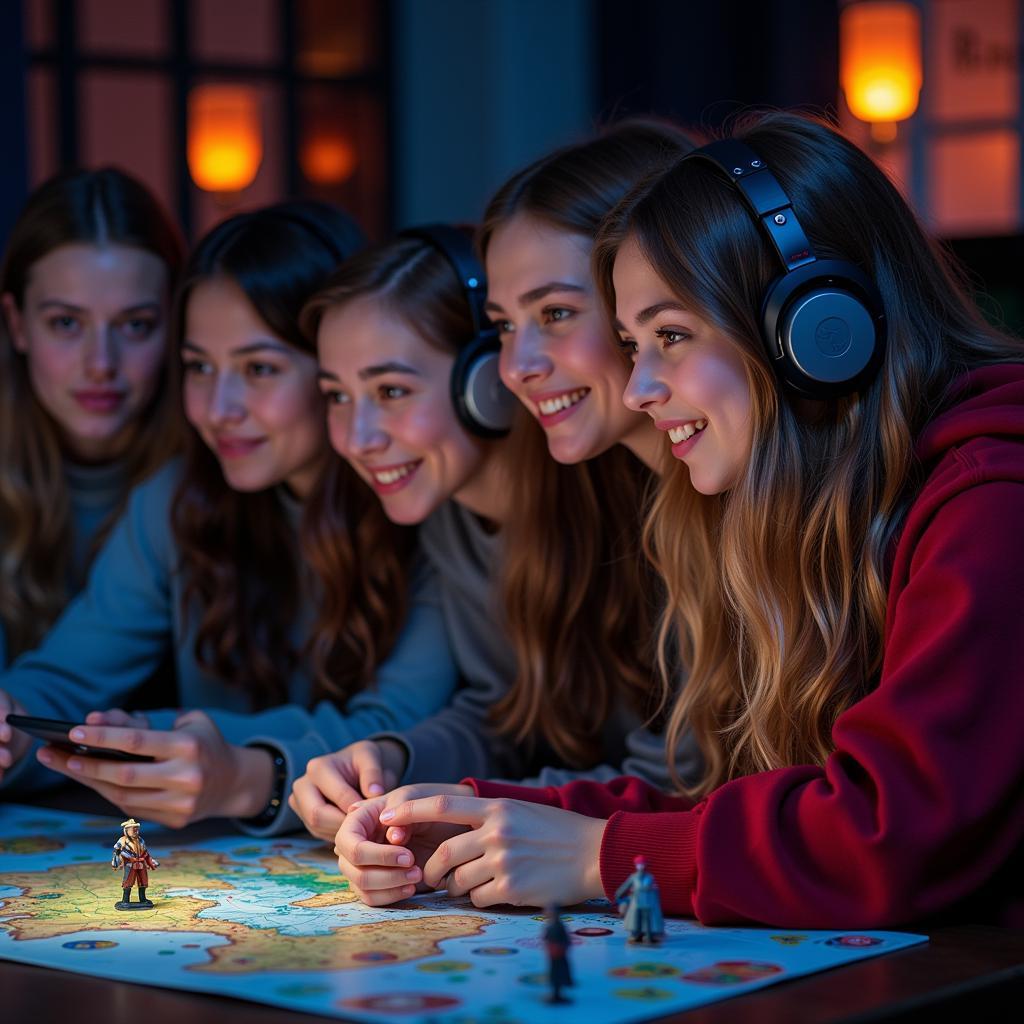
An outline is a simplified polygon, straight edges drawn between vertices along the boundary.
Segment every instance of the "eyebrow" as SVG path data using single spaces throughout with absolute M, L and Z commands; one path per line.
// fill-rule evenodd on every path
M 389 361 L 384 363 L 372 365 L 358 370 L 358 376 L 360 380 L 365 380 L 390 373 L 409 374 L 409 375 L 420 376 L 419 371 L 413 367 L 397 361 Z
M 667 301 L 652 305 L 640 311 L 637 315 L 635 319 L 638 326 L 644 326 L 661 313 L 667 311 L 676 311 L 686 313 L 690 312 L 685 306 L 675 301 Z M 622 330 L 626 330 L 616 320 L 616 324 Z
M 40 310 L 48 308 L 58 308 L 73 311 L 77 313 L 88 313 L 87 308 L 79 306 L 73 303 L 58 299 L 44 299 L 36 306 Z M 145 302 L 121 310 L 119 314 L 136 313 L 146 311 L 153 311 L 160 312 L 162 306 L 157 302 Z
M 288 346 L 268 340 L 260 340 L 237 348 L 231 351 L 231 356 L 245 355 L 268 350 L 282 354 L 287 356 L 291 354 Z M 186 338 L 182 343 L 182 348 L 202 353 L 206 350 Z
M 554 292 L 569 292 L 586 294 L 587 289 L 580 285 L 567 282 L 554 281 L 543 284 L 520 295 L 517 300 L 517 304 L 521 307 L 528 306 Z M 499 304 L 489 301 L 485 305 L 485 309 L 500 312 L 502 308 Z

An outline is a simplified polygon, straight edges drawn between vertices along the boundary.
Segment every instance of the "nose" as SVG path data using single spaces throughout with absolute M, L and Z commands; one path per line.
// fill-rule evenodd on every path
M 658 373 L 655 367 L 640 354 L 637 358 L 623 394 L 623 401 L 626 406 L 634 411 L 652 413 L 670 397 L 670 390 Z
M 553 370 L 553 365 L 544 347 L 540 332 L 525 327 L 503 344 L 500 365 L 501 375 L 504 381 L 510 388 L 538 383 L 550 376 Z
M 247 413 L 244 401 L 244 386 L 234 373 L 226 373 L 217 375 L 210 397 L 208 416 L 212 425 L 216 426 L 238 423 L 245 419 Z
M 112 332 L 101 326 L 93 331 L 86 343 L 85 354 L 85 372 L 88 379 L 97 383 L 108 382 L 117 376 L 119 361 L 118 343 L 112 336 Z
M 351 421 L 348 446 L 352 455 L 364 456 L 384 450 L 389 442 L 389 438 L 380 421 L 380 412 L 371 401 L 356 404 Z

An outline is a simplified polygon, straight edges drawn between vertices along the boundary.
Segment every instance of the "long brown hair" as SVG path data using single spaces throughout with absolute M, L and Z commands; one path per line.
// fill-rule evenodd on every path
M 675 681 L 675 647 L 689 676 L 672 709 L 666 736 L 669 764 L 684 727 L 691 727 L 705 756 L 706 776 L 689 792 L 698 796 L 737 776 L 798 764 L 823 764 L 833 749 L 830 731 L 838 715 L 878 683 L 882 659 L 889 555 L 922 480 L 913 442 L 927 422 L 955 399 L 954 383 L 964 371 L 979 364 L 1023 360 L 1024 345 L 988 327 L 964 293 L 957 268 L 920 226 L 896 189 L 868 157 L 822 121 L 774 112 L 741 120 L 732 132 L 765 159 L 786 191 L 819 258 L 851 259 L 873 278 L 881 294 L 888 323 L 888 348 L 878 375 L 857 394 L 810 407 L 785 398 L 770 366 L 759 333 L 760 304 L 767 285 L 779 272 L 765 240 L 728 181 L 702 162 L 681 160 L 637 188 L 607 220 L 595 250 L 595 273 L 606 301 L 614 305 L 612 273 L 616 251 L 626 238 L 635 239 L 650 265 L 680 301 L 727 336 L 745 363 L 752 402 L 752 447 L 742 478 L 729 492 L 709 497 L 695 491 L 683 466 L 666 475 L 645 528 L 645 547 L 665 581 L 669 599 L 660 630 L 662 675 L 666 696 Z
M 523 744 L 539 734 L 566 763 L 581 767 L 593 764 L 601 753 L 601 728 L 622 698 L 646 717 L 652 712 L 653 647 L 659 588 L 639 548 L 638 534 L 652 474 L 622 444 L 578 465 L 559 465 L 549 454 L 542 428 L 522 409 L 517 427 L 508 441 L 518 478 L 504 535 L 503 602 L 517 659 L 517 677 L 511 690 L 493 709 L 493 723 Z M 479 238 L 483 253 L 495 231 L 515 215 L 525 214 L 566 233 L 594 239 L 603 218 L 632 186 L 657 166 L 693 148 L 693 142 L 676 127 L 649 119 L 617 123 L 592 140 L 555 151 L 516 174 L 497 192 L 486 210 Z M 608 323 L 608 345 L 615 344 L 615 335 Z
M 181 481 L 173 503 L 172 526 L 182 555 L 182 614 L 198 614 L 195 647 L 197 661 L 214 675 L 245 690 L 257 708 L 285 702 L 289 679 L 303 655 L 311 657 L 314 696 L 343 700 L 369 681 L 377 664 L 390 651 L 402 620 L 393 618 L 393 604 L 405 602 L 404 569 L 396 559 L 362 557 L 366 537 L 374 538 L 373 496 L 326 447 L 315 490 L 304 502 L 298 540 L 277 488 L 242 495 L 227 485 L 217 459 L 195 431 L 188 431 Z M 191 256 L 176 303 L 178 345 L 182 342 L 186 307 L 192 290 L 201 282 L 224 277 L 237 285 L 274 335 L 303 352 L 315 351 L 298 323 L 303 304 L 362 243 L 361 232 L 347 216 L 325 204 L 297 200 L 241 214 L 224 221 L 202 239 Z M 295 650 L 290 638 L 303 594 L 315 593 L 319 611 L 305 650 Z M 314 572 L 314 580 L 301 568 L 305 563 Z
M 66 604 L 72 529 L 70 503 L 64 465 L 65 454 L 59 426 L 40 403 L 30 382 L 25 355 L 15 349 L 6 321 L 0 327 L 0 607 L 0 618 L 7 635 L 8 657 L 35 646 Z M 56 248 L 73 243 L 126 245 L 146 251 L 164 261 L 172 289 L 183 258 L 183 248 L 177 230 L 155 198 L 141 183 L 118 169 L 67 172 L 41 185 L 29 198 L 9 236 L 0 278 L 0 294 L 10 294 L 19 310 L 23 309 L 26 287 L 34 265 Z M 175 412 L 164 379 L 159 380 L 148 407 L 140 412 L 126 459 L 123 497 L 170 456 L 177 440 Z M 117 508 L 100 529 L 92 550 L 98 547 L 121 508 Z

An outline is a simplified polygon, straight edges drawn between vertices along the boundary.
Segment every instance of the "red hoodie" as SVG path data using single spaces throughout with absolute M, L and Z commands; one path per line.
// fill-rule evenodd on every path
M 787 928 L 885 927 L 947 915 L 1024 925 L 1024 654 L 1017 645 L 1024 633 L 1024 364 L 981 368 L 965 377 L 959 403 L 928 424 L 915 447 L 928 475 L 897 542 L 889 587 L 882 674 L 877 688 L 838 717 L 833 729 L 834 752 L 823 767 L 797 766 L 734 779 L 698 803 L 664 794 L 634 777 L 537 789 L 470 780 L 478 795 L 540 802 L 608 820 L 600 853 L 602 883 L 609 897 L 631 871 L 633 856 L 642 853 L 659 884 L 666 912 L 693 915 L 705 923 L 758 922 Z

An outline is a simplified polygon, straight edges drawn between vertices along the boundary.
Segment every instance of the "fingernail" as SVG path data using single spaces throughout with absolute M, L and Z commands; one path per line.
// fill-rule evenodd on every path
M 392 820 L 395 815 L 395 811 L 392 809 L 387 809 L 381 813 L 379 821 L 386 822 Z
M 410 854 L 403 854 L 398 855 L 397 861 L 398 865 L 405 867 L 409 866 L 412 862 L 412 858 Z
M 415 885 L 408 885 L 403 887 L 402 891 L 403 895 L 408 896 L 412 896 L 415 892 Z
M 37 755 L 39 761 L 47 765 L 52 764 L 52 755 L 45 748 L 38 750 Z
M 384 794 L 384 788 L 379 784 L 375 783 L 368 786 L 368 794 L 372 796 L 378 796 Z
M 85 735 L 84 730 L 77 728 L 71 731 L 70 736 L 73 739 L 81 741 L 85 739 Z
M 414 868 L 406 873 L 406 877 L 411 880 L 418 880 L 419 876 L 419 868 Z
M 81 760 L 76 758 L 70 758 L 66 766 L 72 771 L 79 771 L 82 769 L 83 765 Z

